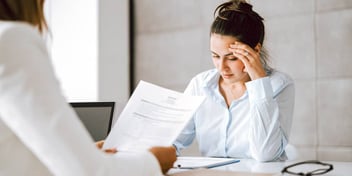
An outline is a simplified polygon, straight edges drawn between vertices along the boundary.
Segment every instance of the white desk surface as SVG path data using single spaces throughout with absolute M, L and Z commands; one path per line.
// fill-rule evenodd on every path
M 245 173 L 258 173 L 256 174 L 247 174 L 250 175 L 280 175 L 281 170 L 286 166 L 294 163 L 301 162 L 301 160 L 294 161 L 278 162 L 258 162 L 252 159 L 240 159 L 241 162 L 228 165 L 215 168 L 209 170 L 201 169 L 203 170 L 196 175 L 194 171 L 179 169 L 171 169 L 168 173 L 168 175 L 173 176 L 179 176 L 190 175 L 194 176 L 198 175 L 220 175 L 218 174 L 225 175 L 247 175 Z M 325 161 L 321 161 L 325 163 L 333 164 L 333 170 L 327 173 L 321 176 L 352 176 L 352 162 L 347 162 Z M 308 169 L 309 171 L 309 166 L 305 165 L 303 166 L 299 166 L 301 170 Z M 221 172 L 225 170 L 227 172 Z M 237 174 L 241 172 L 243 174 Z M 204 173 L 209 172 L 209 174 Z

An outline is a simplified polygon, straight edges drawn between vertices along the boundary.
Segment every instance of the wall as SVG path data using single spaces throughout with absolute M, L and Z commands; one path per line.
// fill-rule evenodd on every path
M 78 1 L 62 0 L 58 1 L 50 0 L 46 2 L 48 9 L 47 18 L 49 22 L 49 27 L 51 34 L 51 41 L 48 43 L 51 44 L 51 50 L 53 62 L 57 75 L 60 80 L 63 90 L 67 98 L 71 101 L 82 101 L 97 100 L 97 68 L 96 66 L 98 62 L 97 57 L 97 13 L 96 0 L 76 0 Z
M 129 56 L 129 36 L 130 32 L 129 27 L 129 0 L 107 0 L 101 1 L 97 0 L 99 9 L 98 12 L 98 56 L 99 60 L 98 69 L 98 99 L 102 101 L 113 101 L 124 104 L 128 99 L 130 95 L 130 80 L 129 73 L 130 69 Z
M 122 104 L 128 100 L 130 92 L 129 85 L 129 21 L 128 0 L 106 0 L 102 1 L 94 0 L 74 0 L 76 1 L 64 0 L 57 1 L 49 0 L 46 3 L 46 14 L 51 32 L 52 36 L 51 44 L 52 48 L 53 63 L 65 94 L 69 101 L 114 101 Z
M 99 71 L 97 72 L 98 78 L 98 101 L 115 101 L 114 118 L 114 123 L 115 123 L 126 102 L 128 101 L 130 94 L 130 75 L 129 37 L 130 33 L 129 24 L 129 0 L 107 0 L 101 1 L 97 0 L 98 6 L 98 59 L 99 61 L 97 66 Z
M 352 161 L 352 68 L 352 49 L 352 0 L 265 0 L 252 0 L 255 9 L 264 17 L 267 31 L 266 41 L 265 45 L 269 51 L 272 59 L 272 63 L 275 67 L 288 73 L 294 78 L 296 85 L 296 99 L 294 117 L 290 142 L 298 149 L 298 159 L 311 159 Z M 199 0 L 136 0 L 136 43 L 135 49 L 136 53 L 135 81 L 144 80 L 176 90 L 183 91 L 188 82 L 196 73 L 213 67 L 211 61 L 209 49 L 209 28 L 213 18 L 213 10 L 222 0 L 203 1 Z M 193 155 L 198 155 L 195 145 L 184 154 Z
M 53 63 L 64 93 L 68 100 L 72 102 L 89 101 L 112 101 L 116 102 L 115 106 L 114 120 L 116 120 L 125 103 L 128 99 L 130 94 L 129 59 L 129 0 L 106 0 L 102 1 L 94 0 L 63 0 L 57 1 L 51 0 L 47 0 L 45 8 L 50 30 L 52 37 L 48 43 L 51 48 Z

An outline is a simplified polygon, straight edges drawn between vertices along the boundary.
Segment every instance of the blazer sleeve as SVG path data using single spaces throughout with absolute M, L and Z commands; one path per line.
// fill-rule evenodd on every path
M 35 28 L 25 24 L 19 24 L 9 28 L 5 31 L 1 31 L 0 38 L 0 117 L 5 123 L 22 142 L 48 169 L 54 175 L 128 175 L 132 176 L 149 175 L 162 175 L 160 167 L 155 157 L 150 152 L 132 153 L 125 153 L 119 152 L 115 155 L 109 155 L 100 151 L 95 147 L 94 142 L 85 128 L 67 102 L 61 91 L 59 83 L 56 78 L 54 72 L 46 47 L 41 37 Z

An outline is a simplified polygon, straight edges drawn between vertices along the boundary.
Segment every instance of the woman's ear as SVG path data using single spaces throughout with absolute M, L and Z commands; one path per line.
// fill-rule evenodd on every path
M 254 50 L 258 53 L 260 53 L 262 46 L 259 42 L 255 47 Z

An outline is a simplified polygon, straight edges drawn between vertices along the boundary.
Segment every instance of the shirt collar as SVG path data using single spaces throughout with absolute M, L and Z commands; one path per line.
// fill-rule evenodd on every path
M 214 88 L 212 87 L 217 86 L 220 76 L 219 71 L 218 73 L 217 69 L 212 69 L 209 73 L 207 77 L 205 77 L 204 81 L 202 86 L 205 88 Z

